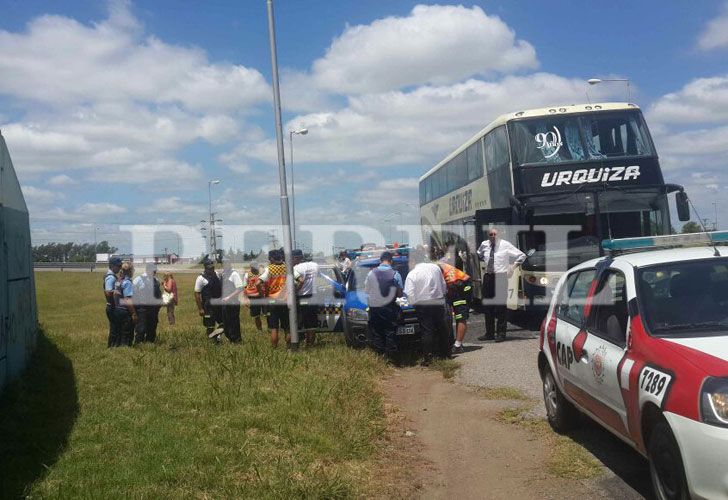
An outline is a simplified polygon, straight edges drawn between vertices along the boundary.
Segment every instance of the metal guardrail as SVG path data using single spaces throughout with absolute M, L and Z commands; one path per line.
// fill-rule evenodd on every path
M 100 264 L 85 262 L 35 262 L 33 265 L 35 269 L 57 269 L 61 271 L 68 270 L 86 270 L 93 272 L 97 266 L 105 266 L 105 264 Z

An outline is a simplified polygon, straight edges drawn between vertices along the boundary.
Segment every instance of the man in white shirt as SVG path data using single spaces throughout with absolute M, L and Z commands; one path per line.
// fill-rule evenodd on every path
M 146 263 L 144 273 L 134 278 L 133 282 L 134 292 L 134 299 L 139 320 L 135 326 L 135 345 L 144 342 L 154 343 L 156 339 L 158 324 L 158 316 L 162 305 L 161 296 L 161 284 L 156 276 L 157 274 L 157 266 L 153 263 Z
M 446 321 L 446 311 L 445 307 L 447 290 L 446 284 L 440 267 L 436 263 L 427 262 L 424 254 L 420 252 L 410 252 L 409 265 L 415 264 L 405 279 L 404 292 L 409 303 L 415 307 L 421 330 L 422 348 L 424 359 L 423 364 L 429 364 L 434 356 L 444 359 L 450 357 L 451 341 Z
M 238 272 L 232 268 L 232 263 L 226 257 L 223 261 L 223 268 L 221 276 L 222 288 L 222 295 L 221 302 L 223 327 L 225 335 L 231 343 L 237 343 L 242 342 L 240 324 L 240 295 L 244 289 L 242 280 Z
M 215 270 L 215 263 L 208 255 L 203 259 L 204 271 L 196 279 L 194 287 L 194 293 L 199 315 L 203 320 L 203 325 L 209 338 L 213 338 L 217 343 L 219 340 L 219 336 L 224 330 L 222 326 L 222 316 L 219 305 L 222 292 L 222 285 L 218 275 Z
M 482 282 L 482 296 L 484 300 L 486 317 L 486 333 L 477 339 L 483 341 L 495 339 L 497 343 L 505 340 L 507 327 L 507 306 L 508 280 L 525 259 L 526 255 L 509 242 L 498 237 L 498 230 L 491 227 L 488 231 L 488 239 L 482 242 L 477 251 L 479 258 L 484 261 L 486 268 Z
M 315 343 L 316 333 L 316 329 L 318 325 L 318 308 L 313 297 L 314 291 L 315 278 L 319 273 L 319 265 L 313 261 L 303 262 L 303 251 L 299 249 L 294 249 L 292 253 L 293 273 L 295 283 L 298 314 L 298 318 L 305 332 L 306 343 L 309 347 Z

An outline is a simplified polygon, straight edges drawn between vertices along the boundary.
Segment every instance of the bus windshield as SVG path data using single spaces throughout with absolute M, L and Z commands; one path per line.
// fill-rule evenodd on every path
M 530 119 L 517 120 L 509 122 L 511 145 L 514 164 L 546 164 L 568 162 L 588 162 L 627 157 L 652 156 L 654 152 L 645 123 L 640 112 L 636 111 L 602 112 L 580 115 L 564 115 L 556 114 Z

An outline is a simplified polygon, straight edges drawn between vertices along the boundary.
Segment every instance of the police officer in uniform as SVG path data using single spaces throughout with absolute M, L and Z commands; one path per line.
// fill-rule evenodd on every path
M 392 268 L 393 257 L 391 252 L 385 250 L 380 257 L 380 265 L 370 271 L 367 275 L 364 288 L 368 297 L 369 321 L 369 328 L 372 338 L 372 346 L 375 352 L 381 355 L 386 355 L 390 361 L 397 363 L 396 323 L 400 309 L 395 299 L 402 296 L 404 285 L 400 273 Z
M 223 321 L 220 309 L 220 301 L 222 294 L 222 285 L 218 275 L 215 270 L 215 262 L 207 255 L 203 260 L 204 272 L 197 277 L 194 287 L 194 293 L 199 315 L 202 317 L 203 325 L 206 329 L 206 334 L 218 344 L 220 341 L 220 337 L 224 330 L 222 326 Z
M 126 346 L 132 347 L 134 335 L 134 325 L 139 321 L 133 301 L 133 287 L 132 280 L 134 272 L 134 268 L 132 262 L 126 262 L 121 265 L 121 270 L 114 286 L 114 313 L 119 323 L 119 335 L 116 342 L 109 347 Z
M 145 272 L 141 275 L 136 277 L 133 282 L 134 288 L 134 299 L 139 320 L 136 325 L 136 334 L 135 343 L 149 342 L 152 343 L 156 340 L 159 313 L 162 305 L 161 295 L 161 284 L 156 276 L 157 270 L 156 264 L 152 263 L 147 263 L 145 267 Z
M 106 303 L 106 314 L 109 324 L 109 334 L 107 343 L 108 347 L 113 347 L 119 345 L 120 339 L 120 322 L 118 317 L 115 313 L 114 298 L 114 291 L 118 275 L 121 271 L 122 261 L 119 257 L 114 256 L 109 259 L 109 267 L 104 277 L 103 286 Z

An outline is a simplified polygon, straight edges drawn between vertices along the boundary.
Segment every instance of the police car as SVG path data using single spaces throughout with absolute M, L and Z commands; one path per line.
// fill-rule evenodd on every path
M 652 482 L 657 498 L 728 498 L 728 246 L 728 231 L 687 235 L 607 240 L 602 244 L 611 255 L 583 263 L 562 275 L 541 331 L 538 365 L 542 377 L 544 397 L 549 423 L 557 432 L 564 432 L 577 423 L 579 413 L 584 413 L 632 446 L 649 459 Z

